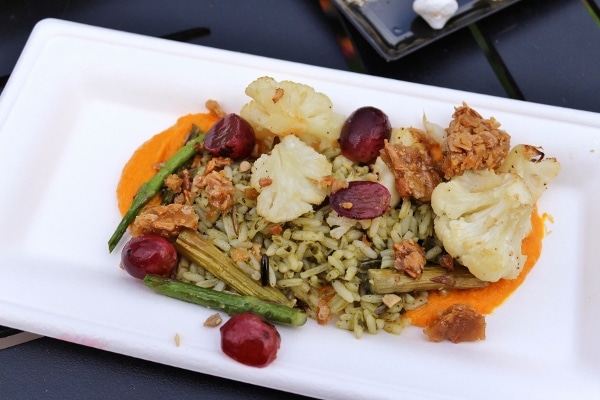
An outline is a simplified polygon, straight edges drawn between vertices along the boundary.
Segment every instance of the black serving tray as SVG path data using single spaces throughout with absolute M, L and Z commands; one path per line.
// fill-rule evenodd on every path
M 396 60 L 430 43 L 521 0 L 458 0 L 459 7 L 457 12 L 442 29 L 435 30 L 430 27 L 425 20 L 416 14 L 412 8 L 413 0 L 332 0 L 340 11 L 357 29 L 378 52 L 384 58 L 389 61 Z

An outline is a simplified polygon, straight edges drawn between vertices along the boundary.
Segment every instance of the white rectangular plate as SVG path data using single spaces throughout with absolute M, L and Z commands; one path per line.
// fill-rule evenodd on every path
M 384 79 L 139 36 L 48 19 L 37 25 L 0 100 L 0 186 L 3 192 L 0 213 L 0 324 L 7 326 L 178 367 L 315 397 L 337 399 L 415 399 L 600 398 L 600 299 L 599 236 L 600 208 L 595 206 L 600 198 L 600 115 Z M 114 191 L 124 162 L 145 139 L 173 124 L 179 115 L 203 111 L 206 99 L 217 99 L 226 111 L 237 112 L 248 100 L 243 91 L 252 80 L 264 75 L 307 83 L 331 98 L 338 113 L 348 114 L 359 106 L 374 105 L 388 113 L 393 126 L 420 126 L 424 111 L 430 121 L 446 126 L 455 107 L 465 101 L 485 116 L 494 116 L 513 137 L 513 142 L 543 146 L 547 155 L 559 158 L 564 170 L 538 204 L 541 211 L 553 216 L 542 257 L 521 288 L 489 317 L 486 341 L 458 344 L 428 342 L 419 328 L 409 328 L 400 336 L 383 333 L 356 339 L 348 332 L 310 322 L 300 329 L 281 327 L 282 345 L 276 361 L 264 370 L 247 367 L 229 359 L 220 352 L 219 330 L 201 327 L 212 311 L 157 295 L 119 269 L 119 248 L 110 255 L 106 243 L 119 220 Z M 175 346 L 175 334 L 181 337 L 180 347 Z

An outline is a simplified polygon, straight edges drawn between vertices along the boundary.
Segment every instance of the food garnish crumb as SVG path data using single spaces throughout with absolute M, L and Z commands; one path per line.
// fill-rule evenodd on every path
M 222 321 L 222 319 L 219 313 L 215 313 L 207 318 L 208 319 L 204 322 L 204 326 L 207 327 L 216 327 L 220 325 Z
M 382 302 L 389 308 L 391 308 L 399 302 L 402 301 L 401 297 L 395 294 L 387 294 L 382 297 Z
M 430 341 L 439 342 L 445 340 L 449 340 L 454 343 L 467 342 L 485 340 L 485 330 L 486 326 L 485 317 L 477 312 L 470 306 L 462 304 L 454 304 L 441 313 L 439 317 L 424 329 L 424 333 L 426 334 Z

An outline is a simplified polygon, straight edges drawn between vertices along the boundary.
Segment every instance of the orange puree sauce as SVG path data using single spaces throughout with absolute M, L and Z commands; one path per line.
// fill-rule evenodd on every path
M 117 188 L 117 194 L 118 208 L 123 216 L 131 205 L 133 199 L 141 185 L 152 178 L 157 172 L 156 165 L 165 162 L 183 146 L 187 137 L 191 130 L 194 124 L 203 132 L 207 132 L 210 128 L 219 118 L 209 113 L 199 113 L 197 114 L 191 114 L 181 117 L 177 120 L 176 124 L 162 132 L 157 134 L 151 138 L 136 150 L 124 167 Z
M 522 242 L 522 252 L 528 257 L 523 270 L 515 280 L 506 280 L 502 279 L 483 288 L 451 291 L 445 294 L 433 291 L 429 293 L 428 303 L 424 306 L 406 313 L 405 317 L 410 318 L 413 325 L 424 327 L 428 325 L 438 316 L 438 312 L 444 310 L 450 306 L 457 303 L 469 305 L 482 314 L 488 314 L 501 304 L 519 287 L 535 264 L 541 254 L 542 242 L 545 231 L 544 218 L 535 210 L 532 214 L 532 229 L 530 233 Z

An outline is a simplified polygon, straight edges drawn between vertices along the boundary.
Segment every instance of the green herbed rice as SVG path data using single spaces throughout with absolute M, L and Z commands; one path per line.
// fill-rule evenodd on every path
M 339 216 L 330 206 L 324 205 L 286 224 L 272 224 L 257 214 L 256 200 L 247 197 L 251 173 L 247 167 L 240 171 L 240 162 L 222 168 L 235 187 L 234 208 L 222 213 L 210 207 L 206 192 L 196 189 L 194 206 L 200 220 L 198 231 L 229 256 L 234 249 L 247 249 L 249 254 L 254 253 L 266 254 L 269 259 L 269 283 L 306 304 L 308 316 L 316 319 L 319 302 L 325 298 L 333 321 L 337 327 L 351 331 L 358 338 L 365 332 L 374 334 L 382 330 L 398 335 L 407 324 L 402 318 L 403 312 L 427 303 L 427 292 L 403 294 L 395 305 L 388 307 L 382 302 L 382 295 L 369 293 L 366 275 L 368 267 L 393 268 L 394 262 L 393 244 L 406 238 L 425 243 L 426 257 L 431 260 L 441 254 L 441 248 L 435 244 L 427 246 L 433 234 L 433 213 L 428 203 L 423 204 L 405 200 L 378 218 L 358 221 Z M 200 267 L 183 258 L 178 267 L 177 279 L 220 291 L 231 289 L 224 283 Z M 333 149 L 324 154 L 333 165 L 333 177 L 343 180 L 376 179 L 367 167 L 358 166 L 339 154 L 339 150 Z M 261 279 L 260 256 L 255 255 L 236 263 L 239 268 L 259 283 Z M 202 175 L 211 156 L 204 155 L 195 175 Z M 269 229 L 274 225 L 281 225 L 281 234 L 272 234 Z

